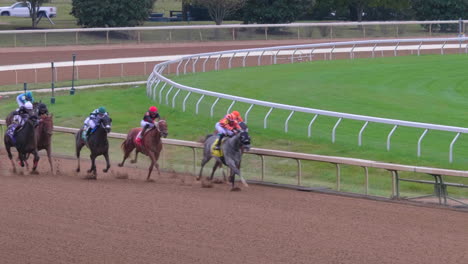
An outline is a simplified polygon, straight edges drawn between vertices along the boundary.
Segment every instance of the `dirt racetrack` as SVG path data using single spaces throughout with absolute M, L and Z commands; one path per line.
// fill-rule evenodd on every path
M 56 176 L 49 175 L 45 156 L 40 160 L 40 175 L 24 173 L 13 174 L 3 148 L 0 148 L 0 263 L 217 263 L 373 263 L 430 264 L 435 263 L 468 264 L 468 213 L 445 208 L 415 206 L 403 203 L 387 202 L 258 186 L 252 186 L 239 192 L 228 192 L 228 185 L 216 185 L 210 189 L 203 188 L 189 175 L 164 174 L 160 177 L 153 173 L 154 183 L 144 182 L 146 171 L 134 168 L 118 168 L 114 165 L 108 174 L 101 173 L 102 164 L 98 164 L 98 181 L 83 180 L 84 174 L 74 174 L 75 161 L 55 158 Z M 36 60 L 33 53 L 18 49 L 14 59 L 8 50 L 0 51 L 0 62 L 11 61 L 5 64 L 15 64 L 66 59 L 77 49 L 72 47 L 62 52 L 48 52 L 48 56 Z M 82 51 L 79 57 L 104 58 L 104 54 L 116 54 L 120 57 L 149 53 L 127 48 L 120 51 Z M 171 49 L 164 54 L 178 54 Z M 192 53 L 186 47 L 183 53 Z
M 84 174 L 74 174 L 75 161 L 55 158 L 57 176 L 49 175 L 44 156 L 40 164 L 41 174 L 12 173 L 3 148 L 0 161 L 0 263 L 361 263 L 419 263 L 423 264 L 442 263 L 468 264 L 468 213 L 449 209 L 423 207 L 404 204 L 256 186 L 245 188 L 240 192 L 229 192 L 227 184 L 216 185 L 210 189 L 202 188 L 191 176 L 165 174 L 161 177 L 153 176 L 155 182 L 144 182 L 145 170 L 112 167 L 109 174 L 99 172 L 97 180 L 83 180 Z

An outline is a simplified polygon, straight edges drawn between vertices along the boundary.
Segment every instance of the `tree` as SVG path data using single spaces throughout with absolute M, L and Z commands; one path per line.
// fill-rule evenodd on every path
M 244 23 L 289 23 L 294 21 L 301 16 L 302 16 L 307 9 L 312 6 L 313 0 L 247 0 L 246 4 L 244 8 Z
M 468 9 L 468 0 L 411 0 L 412 8 L 415 13 L 415 18 L 419 20 L 450 20 L 462 18 L 467 15 Z M 440 31 L 458 31 L 458 25 L 440 24 Z
M 344 9 L 348 11 L 345 17 L 353 21 L 357 21 L 361 22 L 363 20 L 363 16 L 366 12 L 376 8 L 381 9 L 383 8 L 398 11 L 409 7 L 409 0 L 318 0 L 317 6 L 324 8 L 329 8 L 331 12 L 335 12 L 339 9 L 342 13 Z
M 28 5 L 30 15 L 32 22 L 32 28 L 36 28 L 38 24 L 42 17 L 38 16 L 39 10 L 39 9 L 43 4 L 44 3 L 48 1 L 46 0 L 30 0 L 28 1 L 24 0 L 21 2 L 25 3 L 29 2 L 30 4 L 30 6 Z
M 216 25 L 221 25 L 225 17 L 235 12 L 239 9 L 244 6 L 246 0 L 194 0 L 194 3 L 203 6 L 207 8 L 209 12 L 209 14 L 213 21 L 215 21 Z
M 148 17 L 156 0 L 131 0 L 133 1 L 125 0 L 72 0 L 72 9 L 71 14 L 77 18 L 77 24 L 86 27 L 114 27 L 137 26 L 142 24 Z

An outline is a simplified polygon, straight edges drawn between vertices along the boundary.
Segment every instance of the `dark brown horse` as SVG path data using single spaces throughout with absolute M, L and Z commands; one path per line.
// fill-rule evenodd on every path
M 140 152 L 146 155 L 151 159 L 151 163 L 146 181 L 150 181 L 150 177 L 154 166 L 160 176 L 159 166 L 157 162 L 159 158 L 160 153 L 162 149 L 162 144 L 161 137 L 167 137 L 168 133 L 166 120 L 160 120 L 159 122 L 155 123 L 155 127 L 147 131 L 147 133 L 143 136 L 141 145 L 136 144 L 135 141 L 136 138 L 142 129 L 140 128 L 134 128 L 130 130 L 125 141 L 121 145 L 124 155 L 122 162 L 118 166 L 122 167 L 125 161 L 129 156 L 135 148 L 135 159 L 130 162 L 135 163 L 137 160 L 137 156 L 139 152 Z
M 77 166 L 76 172 L 80 172 L 80 153 L 82 148 L 86 145 L 89 149 L 91 153 L 90 158 L 92 163 L 91 168 L 87 172 L 93 175 L 87 179 L 96 179 L 97 176 L 95 160 L 97 156 L 104 155 L 106 162 L 106 168 L 102 170 L 105 174 L 109 170 L 110 166 L 109 156 L 108 151 L 109 149 L 108 134 L 111 130 L 112 119 L 108 116 L 104 116 L 97 121 L 97 122 L 95 131 L 89 135 L 86 141 L 82 138 L 83 129 L 79 130 L 75 137 L 75 142 L 76 156 L 78 161 Z
M 13 171 L 16 172 L 16 168 L 10 149 L 12 147 L 16 147 L 18 154 L 18 159 L 21 167 L 24 167 L 25 163 L 28 168 L 27 161 L 30 154 L 33 154 L 34 158 L 34 164 L 32 169 L 32 173 L 38 173 L 36 171 L 39 159 L 37 148 L 35 132 L 35 128 L 37 121 L 37 116 L 30 116 L 24 123 L 22 127 L 16 134 L 15 138 L 16 142 L 13 141 L 7 133 L 4 136 L 4 142 L 7 153 L 13 167 Z
M 39 116 L 39 123 L 37 127 L 36 128 L 36 138 L 37 150 L 39 151 L 44 149 L 47 153 L 48 161 L 49 161 L 51 174 L 54 174 L 51 156 L 51 140 L 53 128 L 53 115 L 43 114 Z

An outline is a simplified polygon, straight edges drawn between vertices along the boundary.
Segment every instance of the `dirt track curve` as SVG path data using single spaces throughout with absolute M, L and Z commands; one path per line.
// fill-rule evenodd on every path
M 153 173 L 154 183 L 144 182 L 145 171 L 133 168 L 118 168 L 114 165 L 108 175 L 100 172 L 96 181 L 84 180 L 84 174 L 73 173 L 75 162 L 65 159 L 55 159 L 56 176 L 49 175 L 46 159 L 42 156 L 39 175 L 24 173 L 13 174 L 3 148 L 0 148 L 0 263 L 256 263 L 360 263 L 468 264 L 468 213 L 449 209 L 415 206 L 404 204 L 256 186 L 245 188 L 240 192 L 229 192 L 227 185 L 216 185 L 210 189 L 203 188 L 189 175 L 164 174 L 160 177 Z M 119 56 L 136 56 L 139 48 L 126 48 Z M 89 51 L 90 56 L 99 56 L 105 53 Z M 4 61 L 6 54 L 0 52 L 0 62 Z M 32 59 L 25 51 L 20 57 Z M 166 54 L 177 54 L 172 49 Z M 19 60 L 9 64 L 24 63 Z M 183 53 L 191 53 L 187 47 Z M 50 61 L 52 56 L 41 60 Z M 73 48 L 65 52 L 70 55 Z

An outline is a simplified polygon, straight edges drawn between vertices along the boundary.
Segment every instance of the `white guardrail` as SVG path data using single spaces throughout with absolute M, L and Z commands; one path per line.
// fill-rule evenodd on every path
M 214 92 L 188 86 L 177 83 L 164 76 L 163 73 L 169 73 L 169 69 L 175 67 L 176 74 L 201 71 L 205 72 L 207 60 L 215 60 L 214 65 L 215 70 L 221 69 L 221 60 L 224 60 L 225 68 L 233 68 L 233 57 L 242 57 L 242 62 L 238 67 L 246 67 L 246 57 L 257 57 L 256 65 L 273 64 L 279 63 L 280 57 L 282 63 L 293 63 L 299 61 L 312 61 L 317 54 L 324 54 L 325 58 L 331 59 L 338 53 L 348 53 L 350 59 L 355 58 L 355 54 L 362 52 L 367 53 L 371 52 L 373 58 L 376 52 L 391 51 L 394 56 L 398 56 L 398 52 L 409 51 L 413 54 L 420 55 L 422 50 L 430 49 L 440 50 L 440 54 L 444 54 L 447 50 L 455 49 L 459 52 L 468 53 L 468 38 L 464 37 L 457 38 L 401 39 L 354 41 L 299 45 L 283 46 L 204 53 L 191 55 L 157 64 L 147 81 L 147 95 L 160 103 L 165 103 L 169 105 L 171 101 L 174 108 L 176 98 L 182 90 L 187 91 L 181 107 L 185 111 L 186 100 L 193 94 L 200 95 L 195 110 L 198 115 L 198 107 L 201 101 L 208 97 L 216 98 L 211 107 L 211 116 L 213 116 L 213 109 L 220 99 L 232 101 L 226 112 L 230 112 L 236 101 L 250 105 L 248 109 L 243 115 L 248 123 L 249 113 L 254 106 L 269 108 L 264 118 L 264 128 L 266 128 L 268 117 L 275 108 L 291 112 L 284 123 L 284 130 L 288 133 L 288 122 L 296 112 L 305 113 L 313 115 L 308 126 L 308 134 L 310 138 L 312 126 L 319 115 L 338 118 L 332 130 L 332 142 L 335 142 L 335 131 L 343 119 L 363 121 L 364 123 L 358 135 L 358 146 L 362 145 L 362 135 L 369 123 L 378 123 L 393 126 L 387 137 L 387 150 L 390 150 L 392 135 L 398 127 L 407 127 L 424 129 L 417 142 L 417 155 L 421 156 L 421 142 L 429 130 L 452 132 L 456 133 L 449 147 L 449 163 L 453 162 L 453 146 L 462 133 L 468 133 L 468 128 L 407 121 L 359 115 L 343 113 L 275 103 Z M 168 98 L 172 91 L 172 101 Z
M 302 177 L 301 160 L 309 161 L 324 162 L 334 164 L 336 168 L 336 190 L 340 192 L 341 184 L 341 169 L 340 165 L 345 165 L 358 166 L 364 168 L 365 186 L 365 195 L 369 195 L 369 179 L 368 168 L 375 168 L 388 170 L 392 179 L 392 194 L 391 198 L 399 198 L 400 192 L 399 182 L 406 180 L 399 177 L 398 172 L 410 172 L 426 174 L 439 177 L 442 181 L 442 176 L 451 176 L 455 177 L 468 178 L 468 171 L 455 170 L 426 167 L 387 163 L 369 160 L 341 157 L 310 154 L 258 148 L 252 148 L 244 154 L 261 156 L 261 182 L 269 183 L 264 181 L 265 171 L 265 164 L 264 157 L 266 156 L 293 159 L 297 161 L 297 165 L 296 186 L 302 187 Z M 193 153 L 193 174 L 197 175 L 198 172 L 196 168 L 197 163 L 201 162 L 197 157 L 195 149 L 203 149 L 203 143 L 181 140 L 162 138 L 163 144 L 191 148 Z M 76 134 L 80 129 L 56 126 L 55 125 L 53 131 L 63 133 Z M 110 132 L 108 136 L 112 138 L 125 140 L 127 136 L 126 134 Z M 431 183 L 436 186 L 445 184 L 449 186 L 467 188 L 467 185 L 452 183 L 444 183 L 443 181 L 438 183 L 437 182 Z M 447 198 L 451 199 L 446 192 L 438 194 L 440 203 L 447 204 Z M 5 120 L 0 120 L 0 129 L 3 134 L 3 128 L 6 124 Z M 418 182 L 429 183 L 425 181 L 415 181 Z
M 54 29 L 38 30 L 8 30 L 0 31 L 0 35 L 6 44 L 7 38 L 11 37 L 10 45 L 15 47 L 21 46 L 85 45 L 123 43 L 152 43 L 190 41 L 226 41 L 249 40 L 291 39 L 350 38 L 392 38 L 422 36 L 430 37 L 436 34 L 455 34 L 451 32 L 441 32 L 437 29 L 442 25 L 453 25 L 452 27 L 458 28 L 458 34 L 464 34 L 467 20 L 434 20 L 430 21 L 385 21 L 363 22 L 330 22 L 308 23 L 270 24 L 239 24 L 205 25 L 167 26 L 136 27 L 90 28 Z M 287 34 L 276 34 L 279 32 L 287 32 Z

